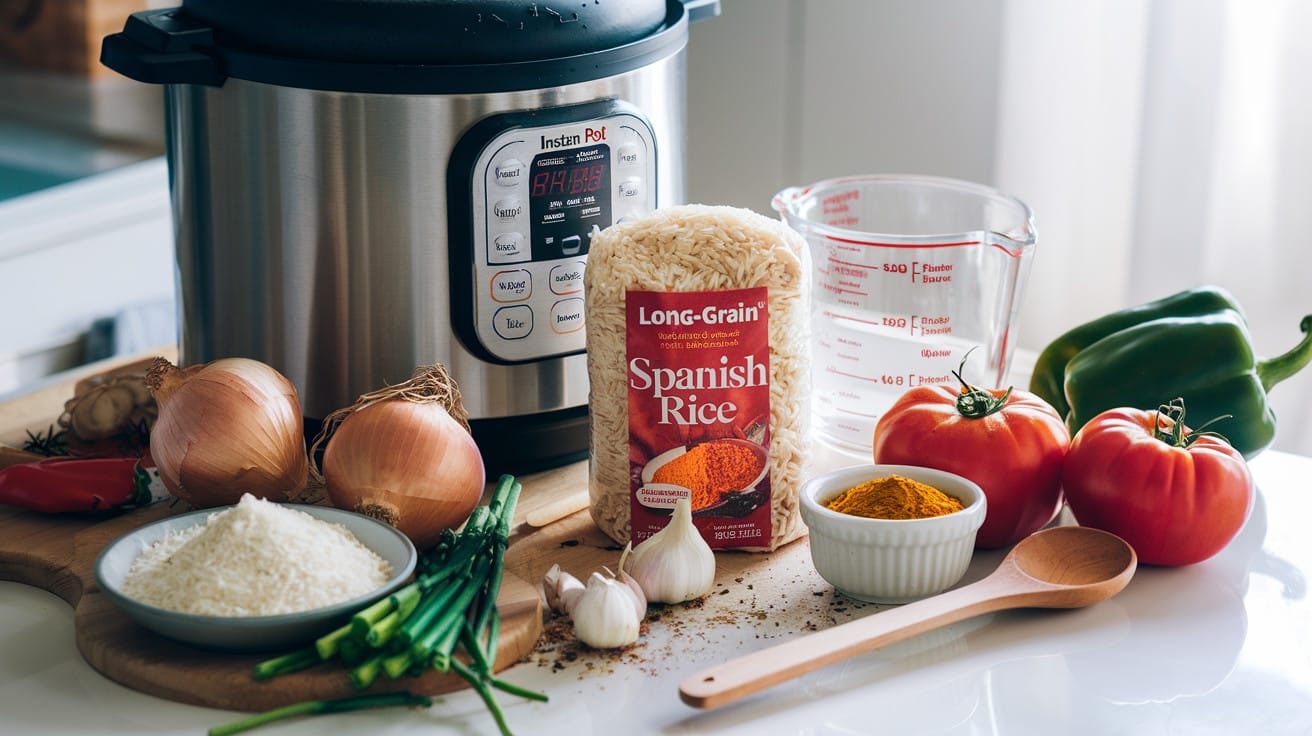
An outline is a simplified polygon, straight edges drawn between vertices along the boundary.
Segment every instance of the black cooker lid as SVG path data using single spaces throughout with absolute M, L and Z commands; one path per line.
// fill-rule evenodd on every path
M 657 30 L 666 19 L 666 0 L 550 0 L 541 3 L 518 0 L 258 0 L 183 0 L 181 12 L 213 29 L 217 44 L 273 55 L 341 62 L 415 64 L 474 64 L 545 60 L 604 50 L 639 40 Z
M 387 93 L 473 93 L 549 87 L 600 78 L 638 68 L 677 51 L 686 41 L 686 19 L 719 14 L 719 0 L 676 0 L 382 0 L 184 0 L 181 7 L 133 13 L 123 31 L 105 38 L 100 61 L 126 76 L 148 83 L 222 85 L 227 77 L 313 89 Z

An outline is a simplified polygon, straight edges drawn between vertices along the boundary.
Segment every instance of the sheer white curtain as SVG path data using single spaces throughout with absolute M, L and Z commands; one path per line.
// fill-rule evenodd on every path
M 1207 282 L 1228 288 L 1244 306 L 1259 356 L 1283 354 L 1300 340 L 1299 322 L 1312 311 L 1312 51 L 1312 4 L 1295 0 L 1105 0 L 1095 3 L 1008 0 L 1003 25 L 995 168 L 996 185 L 1026 198 L 1038 214 L 1040 245 L 1022 316 L 1022 346 L 1036 348 L 1072 325 L 1107 312 Z M 1280 421 L 1275 448 L 1312 455 L 1312 372 L 1312 367 L 1275 387 L 1270 396 Z

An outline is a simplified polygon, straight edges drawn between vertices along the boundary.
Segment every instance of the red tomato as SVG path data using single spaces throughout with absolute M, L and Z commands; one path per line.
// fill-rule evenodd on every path
M 1248 517 L 1254 498 L 1252 478 L 1242 454 L 1217 435 L 1192 433 L 1183 423 L 1183 405 L 1177 413 L 1165 406 L 1162 410 L 1114 409 L 1099 414 L 1077 433 L 1068 453 L 1063 480 L 1069 506 L 1080 524 L 1116 533 L 1132 545 L 1142 563 L 1171 566 L 1194 564 L 1215 555 L 1236 536 Z
M 873 459 L 877 463 L 906 464 L 936 468 L 963 476 L 980 485 L 987 499 L 986 517 L 976 537 L 976 548 L 994 548 L 1009 545 L 1040 529 L 1054 518 L 1062 503 L 1061 478 L 1062 464 L 1069 442 L 1069 432 L 1055 409 L 1035 395 L 1022 390 L 985 391 L 964 385 L 960 391 L 947 386 L 920 387 L 907 391 L 879 420 L 874 433 Z

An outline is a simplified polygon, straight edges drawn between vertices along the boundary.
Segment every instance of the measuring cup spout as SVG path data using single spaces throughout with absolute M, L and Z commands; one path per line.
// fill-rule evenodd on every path
M 789 187 L 782 190 L 775 195 L 772 200 L 772 207 L 783 216 L 787 220 L 789 215 L 793 213 L 793 204 L 802 194 L 804 190 L 800 187 Z

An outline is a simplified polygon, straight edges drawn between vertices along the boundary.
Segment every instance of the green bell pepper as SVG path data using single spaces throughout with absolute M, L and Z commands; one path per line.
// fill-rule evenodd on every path
M 1201 316 L 1227 309 L 1240 310 L 1239 305 L 1228 292 L 1216 287 L 1207 286 L 1181 292 L 1158 300 L 1112 313 L 1069 330 L 1049 344 L 1037 357 L 1029 389 L 1053 406 L 1062 417 L 1068 416 L 1071 408 L 1065 399 L 1065 373 L 1067 365 L 1076 355 L 1097 341 L 1129 327 L 1167 317 Z
M 1276 419 L 1266 397 L 1270 388 L 1312 362 L 1312 314 L 1304 317 L 1299 327 L 1305 335 L 1298 345 L 1282 356 L 1260 361 L 1255 357 L 1245 319 L 1237 303 L 1228 293 L 1213 286 L 1180 293 L 1083 324 L 1055 340 L 1039 356 L 1029 390 L 1045 399 L 1064 415 L 1072 434 L 1103 410 L 1120 407 L 1153 409 L 1182 397 L 1192 416 L 1191 427 L 1229 414 L 1207 427 L 1225 438 L 1246 457 L 1252 457 L 1270 444 L 1275 437 Z

